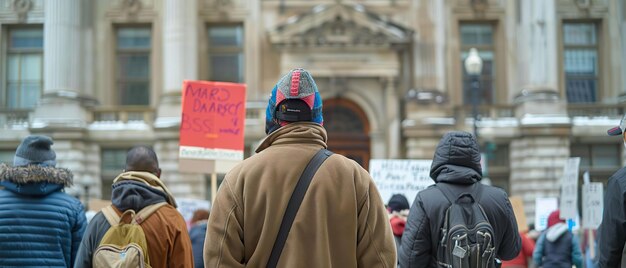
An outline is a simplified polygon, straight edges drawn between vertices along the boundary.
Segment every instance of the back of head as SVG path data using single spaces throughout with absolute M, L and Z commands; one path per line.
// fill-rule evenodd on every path
M 390 199 L 388 202 L 388 207 L 391 212 L 397 211 L 398 212 L 409 209 L 410 207 L 409 203 L 407 199 L 404 195 L 400 194 L 394 194 Z
M 53 143 L 51 137 L 40 135 L 30 135 L 23 139 L 23 140 L 17 149 L 14 158 L 14 166 L 25 166 L 30 165 L 49 166 L 53 167 L 56 166 L 56 153 L 50 148 Z
M 549 214 L 547 221 L 547 224 L 548 228 L 551 227 L 556 224 L 559 223 L 565 222 L 564 220 L 560 219 L 560 210 L 556 210 Z
M 305 121 L 323 124 L 322 107 L 322 100 L 318 90 L 317 86 L 310 73 L 303 69 L 299 68 L 290 71 L 289 73 L 281 78 L 273 89 L 269 100 L 266 112 L 266 134 L 269 134 L 284 125 L 289 123 Z
M 192 224 L 198 222 L 198 221 L 207 220 L 209 217 L 209 211 L 204 209 L 199 209 L 195 211 L 194 212 L 191 221 Z
M 430 176 L 435 180 L 446 164 L 450 165 L 463 167 L 471 169 L 482 175 L 481 158 L 479 146 L 474 136 L 468 132 L 460 131 L 452 131 L 445 134 L 440 141 L 435 151 L 431 168 Z
M 139 171 L 148 172 L 160 177 L 160 170 L 157 157 L 155 152 L 150 148 L 146 146 L 137 146 L 130 149 L 127 154 L 125 171 Z

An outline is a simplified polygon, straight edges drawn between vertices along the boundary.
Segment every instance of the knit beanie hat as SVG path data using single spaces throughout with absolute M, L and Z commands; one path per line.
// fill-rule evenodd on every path
M 314 122 L 319 124 L 323 124 L 322 107 L 322 100 L 315 82 L 309 72 L 300 68 L 298 68 L 291 71 L 286 75 L 281 78 L 272 90 L 266 112 L 266 134 L 269 134 L 284 125 L 292 122 L 305 121 Z
M 401 194 L 395 194 L 394 193 L 388 202 L 388 207 L 391 212 L 396 211 L 400 211 L 405 210 L 410 208 L 409 202 L 405 196 Z
M 565 222 L 564 220 L 560 219 L 560 211 L 558 210 L 554 210 L 548 217 L 547 224 L 548 228 L 558 223 Z
M 35 135 L 31 135 L 26 137 L 18 147 L 14 157 L 14 166 L 40 165 L 41 166 L 56 166 L 56 153 L 50 148 L 53 143 L 51 138 L 47 136 Z

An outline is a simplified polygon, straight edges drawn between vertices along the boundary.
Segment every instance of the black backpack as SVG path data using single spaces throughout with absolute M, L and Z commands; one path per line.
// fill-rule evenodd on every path
M 480 183 L 476 183 L 474 189 L 477 189 L 475 193 L 471 193 L 463 192 L 457 196 L 453 194 L 451 190 L 445 186 L 436 184 L 436 188 L 442 192 L 450 204 L 446 211 L 441 233 L 440 241 L 437 250 L 437 262 L 439 267 L 454 268 L 491 268 L 496 267 L 495 256 L 494 231 L 482 207 L 479 203 L 483 188 Z

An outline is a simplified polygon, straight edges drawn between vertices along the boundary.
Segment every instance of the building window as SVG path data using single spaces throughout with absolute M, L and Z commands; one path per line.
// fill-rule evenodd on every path
M 121 105 L 150 105 L 150 78 L 151 74 L 150 67 L 151 41 L 151 29 L 147 27 L 122 27 L 117 29 L 117 46 L 116 55 L 117 59 L 116 80 L 118 103 Z
M 15 153 L 15 150 L 6 150 L 2 149 L 4 150 L 0 150 L 0 163 L 4 163 L 12 166 Z
M 464 67 L 464 62 L 468 55 L 470 48 L 476 48 L 483 62 L 482 72 L 480 76 L 480 91 L 478 99 L 480 104 L 490 104 L 494 103 L 495 81 L 496 70 L 495 61 L 494 28 L 494 24 L 482 23 L 462 23 L 460 26 L 461 52 L 460 64 L 463 74 L 463 100 L 464 104 L 472 104 L 472 94 L 471 80 Z
M 208 31 L 209 73 L 209 80 L 214 81 L 237 82 L 244 82 L 244 44 L 243 40 L 244 36 L 243 27 L 240 23 L 235 25 L 213 25 L 208 27 Z
M 593 181 L 606 183 L 609 177 L 617 170 L 621 167 L 621 153 L 620 149 L 622 146 L 618 144 L 575 144 L 570 147 L 570 153 L 571 157 L 581 157 L 579 169 L 581 178 L 584 171 L 590 171 L 590 175 Z
M 101 189 L 102 199 L 110 200 L 111 196 L 111 187 L 114 179 L 125 169 L 125 165 L 126 157 L 128 149 L 123 149 L 115 148 L 113 149 L 101 149 Z
M 6 73 L 6 89 L 4 99 L 5 106 L 9 108 L 18 109 L 29 109 L 35 107 L 41 95 L 43 88 L 43 30 L 40 26 L 39 28 L 21 28 L 9 29 L 8 34 Z
M 565 77 L 565 86 L 568 103 L 583 103 L 596 102 L 597 97 L 598 79 L 598 50 L 597 25 L 594 23 L 563 23 L 563 40 L 564 45 L 563 56 L 563 62 Z
M 483 176 L 486 176 L 490 178 L 492 185 L 499 187 L 503 189 L 508 192 L 510 191 L 510 166 L 509 168 L 510 160 L 510 150 L 508 144 L 503 144 L 487 143 L 484 149 L 486 153 L 483 155 L 488 159 L 486 159 L 488 164 L 486 170 L 483 170 Z

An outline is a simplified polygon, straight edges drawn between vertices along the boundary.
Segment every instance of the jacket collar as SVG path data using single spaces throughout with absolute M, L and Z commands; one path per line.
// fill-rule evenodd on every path
M 294 122 L 286 125 L 273 132 L 264 139 L 258 147 L 255 152 L 258 153 L 271 146 L 279 145 L 300 144 L 308 144 L 317 145 L 324 148 L 327 148 L 326 141 L 327 143 L 327 132 L 321 125 L 311 122 Z
M 70 170 L 63 168 L 59 168 L 48 166 L 43 166 L 33 165 L 13 167 L 3 163 L 4 164 L 0 164 L 0 181 L 6 181 L 18 184 L 23 184 L 45 182 L 45 183 L 58 184 L 68 187 L 73 185 L 73 175 Z
M 129 171 L 123 173 L 119 175 L 114 179 L 113 184 L 125 182 L 134 182 L 140 185 L 151 188 L 153 190 L 159 191 L 164 193 L 167 198 L 167 202 L 174 207 L 178 207 L 173 196 L 169 190 L 159 178 L 153 174 L 148 172 L 134 171 Z

